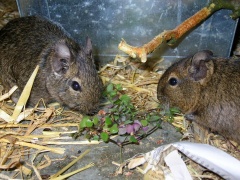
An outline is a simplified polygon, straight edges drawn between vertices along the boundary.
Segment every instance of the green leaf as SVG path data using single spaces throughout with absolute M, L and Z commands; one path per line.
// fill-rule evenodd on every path
M 113 97 L 117 95 L 117 93 L 114 89 L 113 91 L 110 91 L 109 94 L 112 98 Z
M 89 118 L 86 122 L 86 127 L 90 127 L 89 128 L 93 126 L 93 123 Z
M 86 122 L 82 121 L 81 121 L 79 125 L 80 129 L 84 129 L 86 126 Z
M 93 138 L 93 140 L 99 140 L 100 137 L 97 135 L 96 134 Z
M 180 110 L 178 108 L 174 107 L 170 108 L 171 115 L 172 114 L 180 113 Z
M 134 136 L 130 136 L 130 137 L 129 141 L 133 143 L 137 143 L 138 142 L 136 138 Z
M 142 127 L 143 126 L 147 126 L 148 125 L 148 121 L 146 120 L 141 120 Z
M 84 116 L 81 121 L 80 124 L 80 128 L 83 129 L 86 127 L 87 127 L 86 121 L 87 122 L 89 119 L 90 121 L 89 116 Z
M 118 99 L 114 101 L 114 105 L 120 105 L 121 101 L 122 100 Z
M 119 120 L 120 116 L 118 115 L 114 115 L 114 120 L 117 121 Z
M 108 142 L 109 138 L 109 136 L 106 132 L 102 132 L 100 135 L 102 140 L 105 142 Z
M 113 84 L 111 83 L 107 86 L 106 91 L 109 92 L 113 91 Z
M 174 121 L 174 117 L 172 116 L 168 116 L 167 119 L 168 122 L 173 123 Z
M 121 91 L 123 89 L 121 85 L 122 84 L 116 84 L 115 87 L 118 91 Z
M 117 114 L 119 111 L 119 109 L 117 108 L 111 108 L 110 111 L 112 113 L 116 112 Z
M 107 124 L 104 124 L 103 129 L 103 130 L 108 131 L 109 131 L 109 128 Z
M 119 98 L 125 105 L 128 105 L 129 104 L 131 100 L 129 96 L 125 94 L 123 95 Z
M 98 125 L 99 121 L 98 117 L 96 116 L 95 115 L 93 119 L 93 123 L 96 127 Z
M 82 119 L 82 121 L 86 121 L 86 120 L 90 119 L 89 116 L 84 116 Z
M 110 117 L 108 116 L 106 116 L 105 119 L 105 123 L 107 126 L 111 126 L 112 125 L 112 121 Z
M 113 134 L 114 134 L 118 133 L 119 129 L 118 130 L 118 126 L 119 125 L 115 124 L 110 128 L 110 133 Z

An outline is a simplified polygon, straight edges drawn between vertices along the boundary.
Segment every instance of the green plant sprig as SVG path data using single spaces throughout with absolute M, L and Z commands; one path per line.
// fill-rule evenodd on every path
M 103 114 L 99 114 L 92 117 L 88 116 L 84 116 L 82 120 L 79 125 L 79 133 L 73 136 L 76 137 L 81 134 L 85 133 L 86 138 L 90 140 L 103 140 L 105 143 L 110 141 L 121 147 L 128 144 L 138 144 L 140 140 L 149 135 L 161 127 L 161 123 L 164 119 L 172 123 L 174 114 L 178 112 L 177 109 L 170 109 L 168 112 L 164 111 L 160 112 L 156 110 L 150 111 L 146 113 L 140 112 L 135 108 L 131 101 L 130 96 L 124 94 L 123 87 L 119 84 L 114 84 L 110 83 L 106 88 L 103 94 L 107 101 Z M 123 142 L 115 141 L 109 138 L 112 136 L 117 134 L 125 137 Z M 154 127 L 150 129 L 149 131 L 150 125 Z

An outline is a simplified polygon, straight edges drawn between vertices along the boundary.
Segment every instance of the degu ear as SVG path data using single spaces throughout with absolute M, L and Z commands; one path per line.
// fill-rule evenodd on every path
M 208 80 L 211 75 L 212 75 L 213 71 L 213 66 L 212 57 L 213 53 L 212 52 L 208 50 L 204 50 L 197 53 L 192 57 L 190 66 L 188 70 L 188 73 L 191 78 L 195 81 L 201 81 L 201 83 L 203 83 Z
M 86 45 L 84 49 L 84 51 L 88 56 L 92 58 L 92 43 L 90 38 L 88 36 L 86 39 Z
M 52 59 L 51 62 L 52 67 L 53 71 L 59 75 L 62 75 L 66 73 L 69 68 L 70 64 L 71 53 L 70 52 L 69 48 L 66 43 L 67 42 L 61 41 L 60 41 L 55 45 L 54 50 L 54 54 Z

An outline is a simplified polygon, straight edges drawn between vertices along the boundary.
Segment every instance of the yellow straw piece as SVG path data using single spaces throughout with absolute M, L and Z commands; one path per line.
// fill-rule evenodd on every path
M 50 178 L 51 180 L 56 178 L 57 180 L 57 177 L 67 170 L 68 169 L 82 158 L 91 151 L 89 150 L 91 149 L 87 149 L 87 150 L 83 152 L 80 156 L 75 159 L 70 163 L 62 169 L 52 176 Z
M 15 123 L 17 122 L 15 122 L 23 108 L 25 106 L 28 99 L 29 98 L 33 83 L 38 71 L 39 67 L 39 65 L 37 65 L 35 69 L 27 83 L 24 88 L 19 99 L 15 108 L 12 116 L 10 117 L 12 117 L 12 121 Z

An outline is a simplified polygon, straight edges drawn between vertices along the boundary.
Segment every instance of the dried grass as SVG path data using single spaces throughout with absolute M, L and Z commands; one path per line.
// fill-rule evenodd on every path
M 27 108 L 22 110 L 20 114 L 15 117 L 23 116 L 24 121 L 11 121 L 7 119 L 9 118 L 12 120 L 12 115 L 16 107 L 10 104 L 8 99 L 9 95 L 3 95 L 0 103 L 0 170 L 6 170 L 16 168 L 24 175 L 28 175 L 34 172 L 39 176 L 38 171 L 43 168 L 51 167 L 51 159 L 46 155 L 42 166 L 38 166 L 34 165 L 34 157 L 31 165 L 21 165 L 21 159 L 26 159 L 31 154 L 36 157 L 39 153 L 50 152 L 63 154 L 66 148 L 58 148 L 57 145 L 74 144 L 88 144 L 88 141 L 71 141 L 70 134 L 78 131 L 78 125 L 82 118 L 82 116 L 76 112 L 69 111 L 65 111 L 57 104 L 53 104 L 49 107 L 43 107 Z M 131 62 L 130 59 L 117 56 L 115 60 L 101 69 L 100 74 L 105 84 L 110 82 L 118 84 L 118 83 L 122 84 L 124 90 L 131 98 L 133 103 L 138 110 L 146 113 L 151 110 L 158 108 L 158 103 L 156 94 L 157 84 L 161 74 L 148 69 L 159 69 L 155 63 L 154 67 L 144 67 L 139 63 Z M 239 147 L 236 143 L 224 140 L 221 136 L 212 134 L 194 124 L 195 128 L 195 132 L 190 132 L 188 126 L 188 122 L 185 122 L 182 116 L 176 116 L 172 126 L 182 129 L 183 138 L 205 143 L 213 145 L 231 154 L 240 160 Z M 186 163 L 189 169 L 194 176 L 199 179 L 203 178 L 216 177 L 214 174 L 203 175 L 205 169 L 187 158 Z M 97 144 L 101 142 L 92 141 L 91 144 Z M 51 129 L 51 131 L 44 131 L 44 129 Z M 76 130 L 70 130 L 70 128 L 74 127 Z M 5 117 L 6 113 L 8 118 Z
M 0 28 L 1 28 L 5 25 L 11 20 L 15 18 L 19 17 L 19 14 L 17 10 L 17 5 L 15 0 L 1 0 L 0 3 Z
M 57 104 L 53 104 L 48 107 L 39 107 L 37 104 L 35 108 L 27 108 L 22 110 L 19 115 L 12 119 L 17 119 L 21 116 L 25 116 L 21 120 L 11 121 L 5 119 L 5 115 L 11 118 L 15 107 L 8 98 L 9 96 L 4 95 L 0 97 L 1 99 L 4 96 L 0 103 L 0 169 L 3 170 L 12 169 L 16 168 L 20 172 L 25 175 L 29 175 L 34 171 L 37 176 L 41 175 L 37 173 L 40 169 L 50 167 L 52 161 L 47 155 L 40 166 L 36 166 L 33 157 L 32 163 L 25 165 L 21 165 L 20 161 L 28 159 L 28 156 L 32 154 L 35 158 L 39 153 L 50 152 L 63 154 L 66 148 L 58 148 L 57 145 L 78 144 L 88 144 L 88 141 L 72 141 L 68 134 L 77 132 L 79 123 L 83 116 L 75 112 L 69 111 L 65 111 Z M 140 64 L 131 62 L 128 58 L 117 57 L 114 62 L 105 66 L 101 69 L 100 74 L 105 84 L 110 82 L 118 84 L 118 83 L 122 84 L 124 90 L 131 98 L 133 103 L 138 110 L 146 114 L 150 110 L 158 108 L 158 102 L 156 96 L 157 83 L 162 73 L 151 71 L 153 69 L 163 69 L 159 63 L 154 64 L 154 67 L 144 67 Z M 199 128 L 199 130 L 195 132 L 189 132 L 188 123 L 184 120 L 182 116 L 176 116 L 173 126 L 182 129 L 183 138 L 191 139 L 195 141 L 207 143 L 215 146 L 231 154 L 240 160 L 239 151 L 239 147 L 233 142 L 226 141 L 219 135 L 214 135 L 198 127 L 195 123 L 195 129 Z M 217 177 L 213 174 L 203 175 L 204 169 L 199 165 L 188 159 L 186 162 L 191 173 L 198 179 L 209 177 Z M 97 144 L 101 142 L 92 141 L 91 144 Z M 51 129 L 51 131 L 44 131 L 44 129 Z M 91 163 L 89 167 L 94 166 Z M 61 177 L 66 179 L 66 176 Z
M 51 159 L 45 155 L 44 156 L 48 163 L 45 163 L 41 166 L 35 166 L 34 160 L 39 153 L 50 152 L 61 154 L 65 153 L 65 148 L 59 148 L 55 145 L 82 144 L 98 144 L 101 142 L 95 141 L 90 142 L 86 141 L 70 141 L 73 139 L 69 135 L 78 131 L 79 122 L 81 121 L 82 115 L 75 112 L 65 111 L 61 108 L 55 108 L 58 106 L 42 107 L 38 107 L 38 103 L 35 108 L 24 108 L 30 93 L 32 85 L 38 69 L 37 67 L 25 87 L 16 105 L 9 104 L 8 99 L 16 88 L 12 89 L 7 93 L 1 96 L 0 97 L 1 101 L 0 108 L 0 170 L 18 169 L 24 176 L 30 175 L 34 171 L 39 180 L 41 178 L 38 171 L 51 165 Z M 22 165 L 21 161 L 28 159 L 28 155 L 33 155 L 32 164 Z M 69 130 L 68 127 L 75 127 L 75 130 Z M 43 131 L 48 128 L 53 131 Z M 93 166 L 93 163 L 89 166 L 85 167 L 86 168 Z M 57 131 L 54 129 L 59 129 L 63 131 Z
M 126 91 L 126 92 L 131 98 L 135 107 L 137 107 L 139 111 L 146 113 L 150 110 L 157 108 L 158 104 L 156 93 L 157 88 L 157 84 L 162 72 L 155 72 L 152 70 L 162 69 L 166 69 L 166 67 L 161 67 L 161 59 L 156 63 L 149 69 L 149 67 L 145 67 L 144 70 L 141 70 L 142 66 L 136 62 L 132 62 L 128 59 L 122 60 L 124 59 L 117 56 L 116 60 L 111 64 L 107 64 L 103 71 L 101 73 L 103 80 L 106 80 L 107 83 L 109 79 L 114 83 L 118 83 L 122 84 Z M 176 116 L 172 125 L 177 128 L 182 130 L 183 135 L 182 139 L 197 142 L 209 144 L 214 146 L 230 154 L 236 158 L 240 160 L 240 147 L 237 143 L 224 139 L 221 135 L 213 134 L 204 128 L 200 127 L 196 124 L 191 124 L 182 117 L 184 116 Z M 202 179 L 206 178 L 211 179 L 220 179 L 222 178 L 186 157 L 185 156 L 187 166 L 190 172 L 194 179 Z M 121 66 L 116 66 L 120 62 L 124 64 Z M 128 64 L 128 66 L 125 65 Z

